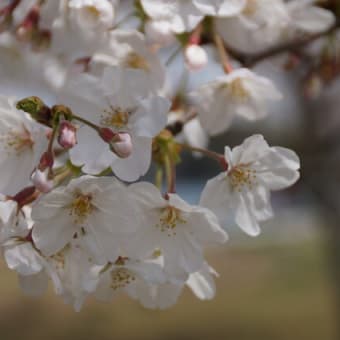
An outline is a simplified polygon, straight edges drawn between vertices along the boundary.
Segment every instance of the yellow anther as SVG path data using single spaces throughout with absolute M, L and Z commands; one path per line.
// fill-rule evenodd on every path
M 182 218 L 180 210 L 174 207 L 170 206 L 167 207 L 162 209 L 159 222 L 159 223 L 155 226 L 161 230 L 159 231 L 165 232 L 169 235 L 167 236 L 172 236 L 176 235 L 176 228 L 178 224 L 183 224 L 187 222 Z
M 89 194 L 76 193 L 74 199 L 71 204 L 70 209 L 70 215 L 74 217 L 74 223 L 79 224 L 83 224 L 87 218 L 92 212 L 94 207 L 93 208 L 92 201 L 92 196 Z
M 125 59 L 124 66 L 127 67 L 135 69 L 140 69 L 145 71 L 149 71 L 150 69 L 150 67 L 146 59 L 140 55 L 135 52 L 129 52 Z
M 131 112 L 130 110 L 124 110 L 118 107 L 119 108 L 115 108 L 111 106 L 110 105 L 110 110 L 104 110 L 104 114 L 102 114 L 100 122 L 102 126 L 109 127 L 117 129 L 125 128 L 128 124 Z
M 89 14 L 94 17 L 97 18 L 100 16 L 100 11 L 94 6 L 88 5 L 90 6 L 86 6 L 86 9 Z
M 235 190 L 242 191 L 242 190 L 246 185 L 249 189 L 253 189 L 253 187 L 257 184 L 256 175 L 256 170 L 251 169 L 247 166 L 239 165 L 239 166 L 232 168 L 229 174 L 230 183 Z
M 228 89 L 230 92 L 233 98 L 240 100 L 245 100 L 249 98 L 249 93 L 245 87 L 242 81 L 242 79 L 238 78 L 237 78 L 228 84 Z
M 125 287 L 131 283 L 136 280 L 136 278 L 134 274 L 127 269 L 125 268 L 117 268 L 111 272 L 111 287 L 114 291 L 115 290 Z

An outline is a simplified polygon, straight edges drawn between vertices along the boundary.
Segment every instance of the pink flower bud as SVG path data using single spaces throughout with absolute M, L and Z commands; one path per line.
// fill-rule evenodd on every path
M 98 132 L 100 136 L 106 143 L 110 143 L 114 138 L 117 134 L 114 132 L 109 128 L 101 128 L 99 132 Z
M 40 17 L 40 10 L 39 6 L 36 5 L 31 8 L 23 22 L 18 26 L 16 32 L 16 36 L 18 40 L 26 42 L 31 40 L 34 34 L 37 30 L 38 25 Z
M 16 37 L 19 41 L 23 42 L 27 42 L 31 40 L 33 33 L 33 28 L 31 25 L 27 24 L 28 25 L 22 25 L 17 28 L 16 33 Z
M 124 132 L 120 132 L 116 133 L 110 129 L 108 128 L 101 128 L 99 132 L 100 137 L 107 143 L 109 144 L 111 151 L 115 153 L 118 157 L 122 158 L 126 158 L 129 157 L 132 151 L 132 144 L 131 137 L 128 133 Z
M 110 148 L 115 154 L 121 158 L 126 158 L 130 156 L 132 152 L 132 148 L 133 148 L 131 137 L 128 133 L 123 132 L 121 133 L 117 133 L 110 143 Z
M 52 190 L 54 185 L 53 180 L 48 179 L 48 169 L 44 170 L 46 171 L 41 171 L 38 169 L 37 169 L 32 173 L 31 178 L 31 180 L 34 185 L 39 191 L 43 193 L 47 193 L 51 191 Z
M 23 206 L 32 202 L 36 199 L 36 190 L 35 186 L 31 186 L 23 189 L 19 192 L 13 197 L 11 199 L 17 202 L 18 206 L 23 207 Z
M 208 57 L 206 52 L 203 48 L 198 45 L 191 45 L 187 46 L 184 53 L 185 55 L 186 64 L 191 71 L 196 71 L 200 70 L 206 66 L 208 62 Z
M 40 161 L 38 167 L 41 171 L 43 171 L 48 168 L 52 168 L 54 163 L 54 158 L 53 154 L 49 151 L 47 151 L 43 153 L 40 159 Z
M 61 122 L 59 129 L 58 142 L 63 148 L 68 149 L 74 147 L 77 143 L 76 131 L 76 127 L 70 123 L 71 122 L 65 120 Z

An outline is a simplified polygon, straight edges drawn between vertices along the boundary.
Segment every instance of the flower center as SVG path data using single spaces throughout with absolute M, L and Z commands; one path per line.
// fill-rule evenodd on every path
M 132 112 L 132 110 L 123 110 L 122 108 L 118 107 L 116 108 L 110 105 L 110 109 L 108 110 L 104 110 L 104 112 L 101 116 L 100 124 L 103 126 L 108 127 L 114 128 L 119 130 L 127 126 L 129 121 L 130 116 Z
M 88 194 L 76 193 L 74 199 L 71 204 L 70 210 L 70 214 L 73 218 L 73 222 L 76 224 L 83 224 L 87 218 L 92 212 L 94 208 L 92 204 L 92 195 Z
M 237 100 L 243 101 L 249 98 L 249 92 L 245 88 L 243 84 L 242 79 L 238 78 L 237 78 L 232 81 L 232 82 L 228 84 L 228 89 L 234 99 L 239 99 Z
M 247 16 L 252 16 L 257 10 L 258 5 L 257 0 L 247 0 L 247 4 L 243 10 L 243 12 L 242 13 Z
M 178 223 L 182 224 L 186 223 L 186 222 L 181 215 L 181 211 L 178 209 L 174 207 L 170 206 L 167 207 L 162 209 L 161 212 L 159 222 L 156 226 L 161 232 L 166 232 L 169 237 L 171 236 L 175 236 L 176 234 L 176 228 Z
M 117 268 L 111 272 L 111 288 L 114 290 L 120 289 L 125 287 L 131 283 L 132 282 L 136 280 L 136 278 L 134 274 L 127 269 L 125 268 Z
M 145 71 L 149 71 L 150 69 L 149 65 L 145 58 L 135 52 L 129 52 L 125 58 L 124 65 L 126 67 L 127 67 L 135 69 L 140 69 Z
M 251 191 L 255 185 L 257 184 L 257 179 L 256 170 L 251 169 L 248 167 L 243 165 L 239 165 L 233 168 L 232 168 L 228 175 L 230 180 L 230 182 L 234 190 L 241 192 L 244 187 L 247 186 Z
M 86 6 L 86 10 L 89 15 L 95 19 L 97 19 L 100 15 L 101 14 L 99 10 L 94 6 L 88 5 L 90 6 Z
M 0 139 L 4 144 L 4 147 L 8 154 L 9 154 L 14 151 L 18 157 L 21 153 L 22 153 L 28 149 L 32 149 L 34 143 L 28 130 L 27 130 L 24 126 L 22 131 L 14 131 L 12 130 L 10 131 Z

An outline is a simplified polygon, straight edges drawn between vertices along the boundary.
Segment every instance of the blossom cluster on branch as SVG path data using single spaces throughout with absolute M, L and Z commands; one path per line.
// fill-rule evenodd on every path
M 232 124 L 235 114 L 251 121 L 265 118 L 269 113 L 267 103 L 283 97 L 272 81 L 242 66 L 235 68 L 225 46 L 232 46 L 242 51 L 258 50 L 298 36 L 327 30 L 336 20 L 331 12 L 314 5 L 314 1 L 252 0 L 144 0 L 138 1 L 94 0 L 9 0 L 0 4 L 0 58 L 3 72 L 10 72 L 20 64 L 27 69 L 23 76 L 43 79 L 45 85 L 55 96 L 54 106 L 36 93 L 24 98 L 0 95 L 0 155 L 0 247 L 7 266 L 18 273 L 20 286 L 27 294 L 41 295 L 51 280 L 56 293 L 78 310 L 90 294 L 106 302 L 122 290 L 148 308 L 167 308 L 174 304 L 185 286 L 189 287 L 199 299 L 210 299 L 214 296 L 216 271 L 207 263 L 204 253 L 207 247 L 225 243 L 227 223 L 232 221 L 248 234 L 254 236 L 260 234 L 260 223 L 273 216 L 269 192 L 286 188 L 298 181 L 300 162 L 298 156 L 290 149 L 269 146 L 262 135 L 249 136 L 241 145 L 231 148 L 226 146 L 223 154 L 207 149 L 209 137 L 224 133 Z M 176 169 L 184 150 L 215 159 L 217 165 L 216 176 L 207 182 L 198 205 L 188 204 L 176 192 Z M 168 50 L 182 53 L 188 74 L 209 66 L 210 58 L 201 44 L 202 36 L 210 36 L 221 61 L 221 76 L 187 93 L 185 86 L 172 93 L 168 90 L 171 79 L 166 67 L 174 61 L 172 56 L 165 63 L 161 56 Z M 140 180 L 154 163 L 156 174 L 154 185 Z

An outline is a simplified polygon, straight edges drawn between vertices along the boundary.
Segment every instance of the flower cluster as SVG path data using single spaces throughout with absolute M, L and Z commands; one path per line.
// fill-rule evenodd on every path
M 254 135 L 232 149 L 226 145 L 224 155 L 206 149 L 210 136 L 218 135 L 229 129 L 236 114 L 250 121 L 262 119 L 269 114 L 267 103 L 283 97 L 272 81 L 246 68 L 233 68 L 225 46 L 254 50 L 297 35 L 321 31 L 333 24 L 334 19 L 330 12 L 314 6 L 312 1 L 292 1 L 287 3 L 282 0 L 212 0 L 159 0 L 124 1 L 112 0 L 12 0 L 0 5 L 0 44 L 1 76 L 9 75 L 20 84 L 27 84 L 24 79 L 39 79 L 54 97 L 54 105 L 50 105 L 35 95 L 20 100 L 4 95 L 0 95 L 0 174 L 0 248 L 8 267 L 18 273 L 20 286 L 27 294 L 38 295 L 44 292 L 50 280 L 56 293 L 78 311 L 89 294 L 106 301 L 123 291 L 146 307 L 164 309 L 174 304 L 185 286 L 189 287 L 199 299 L 211 299 L 215 293 L 214 278 L 218 275 L 204 257 L 207 247 L 227 242 L 226 223 L 232 221 L 248 234 L 254 236 L 260 233 L 259 223 L 273 217 L 269 192 L 286 188 L 294 184 L 299 178 L 299 158 L 293 151 L 280 147 L 271 147 L 261 135 Z M 176 194 L 176 168 L 184 150 L 215 159 L 221 172 L 207 183 L 202 193 L 199 205 L 190 205 Z M 164 51 L 183 52 L 183 61 L 189 74 L 208 65 L 210 58 L 201 45 L 203 35 L 213 38 L 225 74 L 191 91 L 185 85 L 177 91 L 169 90 L 171 78 L 166 68 L 174 59 L 163 60 Z M 152 162 L 156 166 L 155 184 L 138 180 L 148 172 Z

